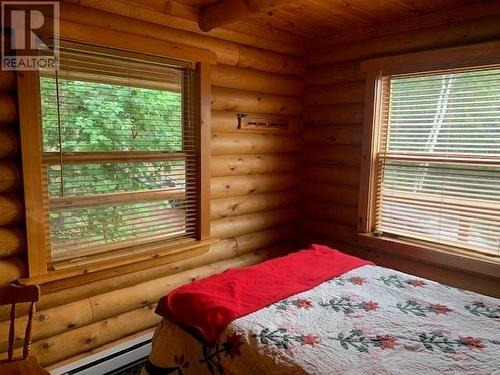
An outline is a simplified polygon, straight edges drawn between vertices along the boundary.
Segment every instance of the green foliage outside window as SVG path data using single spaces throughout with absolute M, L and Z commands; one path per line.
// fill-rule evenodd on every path
M 182 93 L 161 90 L 82 81 L 41 77 L 40 82 L 42 106 L 43 140 L 43 152 L 116 152 L 139 152 L 143 151 L 180 152 L 183 148 Z M 182 200 L 163 200 L 150 202 L 131 202 L 67 209 L 50 212 L 52 253 L 81 246 L 98 245 L 139 238 L 146 235 L 160 234 L 170 227 L 173 219 L 182 231 L 184 217 L 182 212 L 175 214 L 175 207 L 182 206 Z M 185 160 L 162 161 L 114 162 L 52 165 L 47 168 L 49 198 L 89 196 L 103 194 L 171 188 L 185 189 Z

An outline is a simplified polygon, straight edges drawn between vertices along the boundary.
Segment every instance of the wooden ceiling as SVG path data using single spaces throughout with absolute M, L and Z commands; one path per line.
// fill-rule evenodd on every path
M 478 0 L 302 0 L 296 1 L 292 0 L 282 6 L 256 14 L 251 13 L 245 18 L 246 24 L 250 21 L 257 27 L 271 27 L 310 39 L 334 34 L 366 27 L 372 27 L 393 21 L 455 8 L 472 3 L 478 3 Z M 196 8 L 200 10 L 221 1 L 215 0 L 176 0 L 182 3 Z
M 85 23 L 84 17 L 78 17 L 79 7 L 92 8 L 169 27 L 276 52 L 302 57 L 306 49 L 318 48 L 389 34 L 396 29 L 416 30 L 421 24 L 432 25 L 442 23 L 455 22 L 478 15 L 487 16 L 492 12 L 497 15 L 500 11 L 500 0 L 63 0 L 61 4 L 61 14 L 73 14 L 80 22 Z

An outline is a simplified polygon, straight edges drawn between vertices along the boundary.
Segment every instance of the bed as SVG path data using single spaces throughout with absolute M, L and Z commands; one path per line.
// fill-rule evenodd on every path
M 401 374 L 500 374 L 500 300 L 451 287 L 373 264 L 365 264 L 327 280 L 314 287 L 287 297 L 229 323 L 210 346 L 169 319 L 163 319 L 153 338 L 153 349 L 143 370 L 142 375 L 177 374 Z

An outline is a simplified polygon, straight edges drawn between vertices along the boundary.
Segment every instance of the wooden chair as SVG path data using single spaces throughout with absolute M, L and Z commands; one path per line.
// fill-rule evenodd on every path
M 15 284 L 11 284 L 10 286 L 0 287 L 0 306 L 11 304 L 10 323 L 8 346 L 8 360 L 0 362 L 0 374 L 17 375 L 50 375 L 48 371 L 43 369 L 39 364 L 37 358 L 28 356 L 31 342 L 31 335 L 32 321 L 35 310 L 35 303 L 39 301 L 40 293 L 40 288 L 35 285 L 23 286 Z M 28 321 L 26 326 L 22 359 L 14 359 L 15 324 L 16 306 L 19 303 L 30 303 L 28 315 Z

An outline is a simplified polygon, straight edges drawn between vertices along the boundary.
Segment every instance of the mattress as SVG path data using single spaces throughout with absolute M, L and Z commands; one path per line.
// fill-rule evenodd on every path
M 292 296 L 234 321 L 223 332 L 215 344 L 208 346 L 199 341 L 186 331 L 166 319 L 162 320 L 154 335 L 152 352 L 142 374 L 306 374 L 500 374 L 500 300 L 451 287 L 383 267 L 366 265 L 327 281 L 309 290 Z

